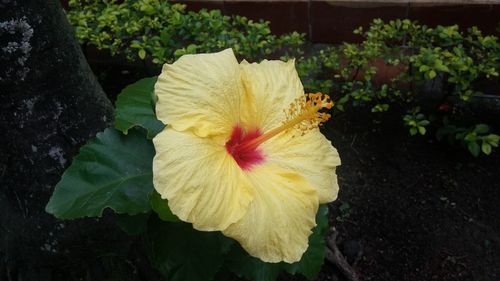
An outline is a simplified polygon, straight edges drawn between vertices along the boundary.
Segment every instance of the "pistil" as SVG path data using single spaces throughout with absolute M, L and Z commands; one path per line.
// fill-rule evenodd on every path
M 331 109 L 333 104 L 328 95 L 320 93 L 316 93 L 314 94 L 308 94 L 302 97 L 296 98 L 285 113 L 287 117 L 286 121 L 281 126 L 274 128 L 263 134 L 247 142 L 240 144 L 239 149 L 242 151 L 250 151 L 256 149 L 259 145 L 277 135 L 296 126 L 301 135 L 303 135 L 309 130 L 316 128 L 320 125 L 328 120 L 331 116 L 330 114 L 319 111 L 325 109 Z

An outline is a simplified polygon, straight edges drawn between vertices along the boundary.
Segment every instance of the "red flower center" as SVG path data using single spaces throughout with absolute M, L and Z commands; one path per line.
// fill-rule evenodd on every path
M 246 132 L 238 125 L 233 128 L 233 130 L 230 139 L 226 142 L 225 146 L 228 153 L 232 155 L 232 156 L 240 167 L 244 170 L 250 170 L 253 165 L 258 164 L 264 161 L 264 156 L 261 150 L 254 146 L 244 145 L 246 144 L 262 135 L 259 130 L 254 130 Z

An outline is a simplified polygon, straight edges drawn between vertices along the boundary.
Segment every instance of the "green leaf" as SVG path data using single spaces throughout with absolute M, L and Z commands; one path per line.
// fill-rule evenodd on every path
M 412 135 L 413 136 L 417 134 L 417 128 L 416 127 L 412 127 L 409 129 L 410 135 Z
M 178 217 L 173 214 L 169 208 L 168 203 L 168 201 L 161 198 L 161 196 L 158 192 L 154 191 L 149 195 L 149 197 L 152 209 L 157 213 L 161 220 L 165 221 L 176 222 L 180 221 Z
M 490 134 L 488 135 L 483 137 L 483 139 L 487 141 L 490 145 L 497 147 L 500 140 L 500 136 L 499 136 L 495 134 Z
M 324 262 L 325 254 L 325 236 L 328 229 L 328 207 L 325 205 L 321 205 L 317 213 L 316 218 L 317 226 L 313 230 L 313 234 L 309 238 L 309 246 L 300 261 L 292 264 L 285 264 L 285 270 L 292 274 L 301 273 L 310 280 L 315 278 L 321 270 Z
M 147 137 L 151 139 L 164 128 L 164 124 L 156 118 L 154 111 L 154 103 L 152 99 L 154 95 L 154 88 L 157 78 L 155 77 L 142 79 L 126 87 L 119 95 L 116 102 L 115 128 L 127 134 L 129 129 L 135 126 L 139 126 L 147 130 Z
M 101 216 L 104 208 L 111 208 L 117 213 L 124 213 L 132 215 L 147 212 L 151 209 L 147 195 L 153 189 L 152 180 L 152 160 L 155 153 L 152 143 L 138 130 L 133 130 L 126 136 L 112 128 L 108 128 L 82 147 L 70 166 L 64 173 L 46 207 L 46 211 L 61 219 L 70 219 L 85 217 Z
M 226 267 L 231 271 L 241 278 L 245 278 L 254 281 L 275 281 L 278 276 L 282 272 L 284 264 L 282 263 L 268 263 L 264 262 L 257 258 L 250 256 L 246 251 L 242 249 L 240 245 L 235 243 L 231 249 L 228 255 L 226 262 Z
M 490 155 L 492 150 L 491 145 L 490 145 L 486 142 L 483 141 L 481 146 L 481 150 L 482 150 L 484 154 L 489 155 Z
M 480 135 L 488 133 L 490 129 L 488 125 L 484 124 L 477 124 L 475 127 L 474 131 L 478 134 Z
M 349 95 L 346 95 L 344 96 L 338 100 L 337 105 L 339 104 L 343 104 L 347 102 L 349 99 Z
M 429 66 L 425 65 L 421 65 L 419 68 L 419 71 L 422 72 L 427 72 L 429 70 Z
M 428 73 L 429 80 L 430 79 L 431 79 L 435 78 L 437 74 L 434 70 L 430 70 Z
M 133 216 L 121 214 L 122 215 L 116 215 L 116 222 L 119 227 L 125 232 L 130 235 L 138 235 L 143 233 L 146 231 L 148 220 L 151 214 L 149 211 L 148 213 L 133 215 Z
M 467 145 L 468 149 L 472 155 L 476 157 L 479 156 L 480 150 L 480 148 L 477 142 L 469 142 Z
M 224 256 L 228 253 L 234 241 L 225 237 L 219 232 L 203 232 L 194 230 L 190 224 L 179 222 L 164 222 L 157 218 L 152 217 L 148 224 L 147 237 L 147 243 L 151 260 L 154 266 L 170 281 L 207 281 L 212 280 L 223 264 L 224 260 Z
M 418 126 L 418 131 L 421 135 L 425 135 L 426 132 L 426 128 L 422 126 Z
M 474 132 L 469 132 L 471 133 L 467 133 L 467 134 L 464 138 L 465 141 L 470 142 L 475 142 L 477 138 L 477 134 Z
M 138 55 L 140 59 L 144 59 L 146 55 L 146 53 L 144 49 L 140 49 L 138 53 Z
M 426 120 L 422 120 L 417 123 L 422 126 L 426 126 L 430 124 L 430 121 Z

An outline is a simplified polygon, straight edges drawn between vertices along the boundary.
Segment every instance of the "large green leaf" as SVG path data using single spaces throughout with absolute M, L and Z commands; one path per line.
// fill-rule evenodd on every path
M 142 79 L 126 87 L 119 95 L 116 102 L 116 106 L 115 127 L 127 135 L 128 130 L 135 126 L 139 126 L 147 130 L 147 136 L 151 139 L 164 128 L 164 124 L 156 118 L 154 111 L 154 104 L 153 100 L 154 92 L 154 86 L 158 77 L 151 77 Z
M 321 205 L 317 213 L 316 218 L 317 226 L 313 230 L 313 234 L 309 238 L 309 246 L 300 261 L 292 264 L 285 264 L 285 270 L 292 274 L 300 273 L 309 279 L 314 279 L 320 271 L 324 262 L 325 254 L 325 237 L 328 227 L 328 207 L 325 205 Z
M 254 281 L 275 281 L 278 276 L 282 272 L 284 264 L 282 263 L 268 263 L 264 262 L 257 258 L 250 256 L 246 251 L 242 249 L 240 245 L 235 243 L 232 248 L 228 255 L 225 266 L 239 277 Z
M 53 194 L 45 210 L 60 219 L 70 219 L 84 217 L 100 216 L 105 208 L 111 208 L 117 213 L 124 213 L 132 215 L 149 211 L 150 207 L 148 195 L 153 189 L 152 180 L 152 160 L 155 153 L 152 143 L 146 139 L 143 133 L 138 130 L 132 130 L 126 136 L 114 129 L 108 128 L 82 147 L 70 166 L 64 173 L 60 181 L 56 186 Z
M 225 237 L 220 232 L 202 232 L 194 230 L 190 224 L 179 222 L 166 222 L 152 217 L 148 225 L 147 240 L 151 259 L 155 267 L 170 281 L 208 281 L 212 280 L 223 264 L 224 257 L 229 250 L 233 241 Z
M 158 214 L 159 218 L 165 221 L 176 222 L 180 221 L 178 217 L 171 212 L 168 205 L 168 201 L 161 198 L 161 196 L 158 192 L 154 191 L 149 195 L 149 197 L 152 209 Z

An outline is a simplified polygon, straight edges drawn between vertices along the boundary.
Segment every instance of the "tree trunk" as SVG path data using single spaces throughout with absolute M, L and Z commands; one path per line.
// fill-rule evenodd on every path
M 70 222 L 62 222 L 45 213 L 44 208 L 60 176 L 82 144 L 109 125 L 112 120 L 112 106 L 99 85 L 84 58 L 59 3 L 55 0 L 0 0 L 0 221 L 0 280 L 71 280 L 81 278 L 76 272 L 69 274 L 73 269 L 82 270 L 87 260 L 81 255 L 88 255 L 93 242 L 99 234 L 114 226 L 96 223 L 92 219 Z M 66 258 L 76 252 L 83 262 Z M 99 243 L 110 243 L 101 238 Z M 109 234 L 105 239 L 112 239 Z

